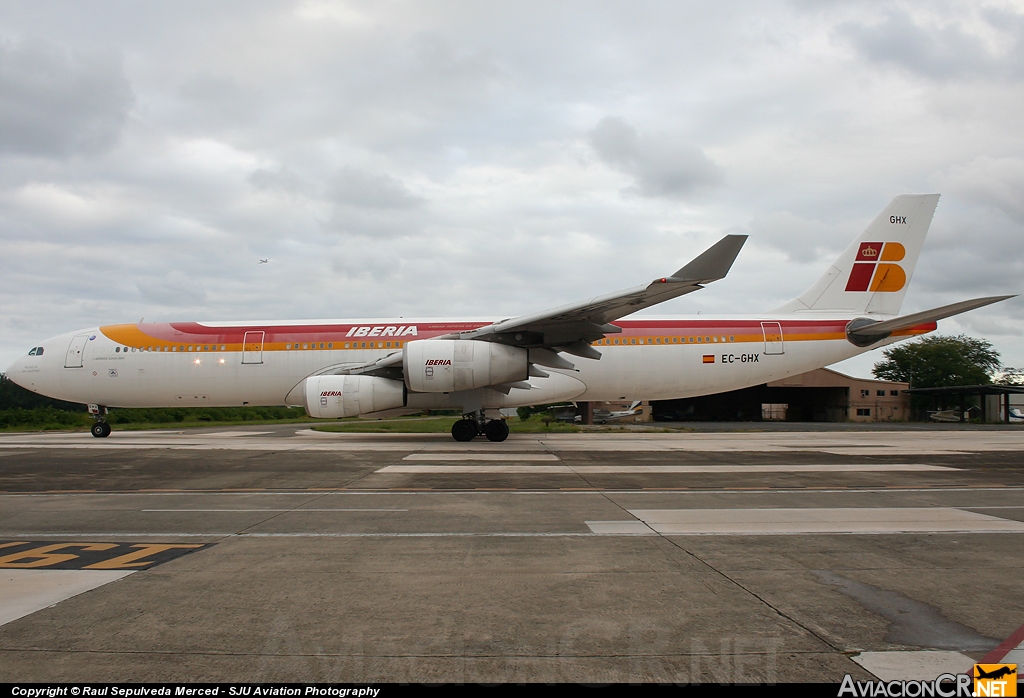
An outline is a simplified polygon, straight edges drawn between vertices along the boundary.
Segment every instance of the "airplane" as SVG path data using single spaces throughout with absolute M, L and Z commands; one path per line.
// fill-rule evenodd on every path
M 269 258 L 260 258 L 258 263 L 261 265 L 264 264 L 268 264 L 270 260 Z
M 561 402 L 676 399 L 733 390 L 756 385 L 826 366 L 887 344 L 935 330 L 939 320 L 1014 296 L 978 298 L 900 317 L 899 311 L 938 201 L 938 194 L 897 195 L 806 292 L 780 307 L 760 315 L 625 318 L 638 311 L 701 289 L 727 275 L 747 237 L 729 234 L 674 273 L 642 285 L 539 312 L 499 320 L 450 318 L 420 319 L 312 320 L 277 322 L 175 322 L 105 325 L 71 332 L 45 340 L 13 364 L 6 375 L 23 388 L 58 399 L 90 404 L 93 436 L 106 438 L 111 430 L 105 418 L 108 407 L 140 407 L 274 405 L 302 406 L 311 418 L 336 419 L 396 409 L 459 409 L 463 416 L 451 429 L 456 441 L 470 441 L 482 432 L 491 441 L 504 441 L 510 431 L 499 409 Z
M 636 416 L 642 412 L 640 406 L 642 401 L 633 401 L 627 410 L 613 410 L 595 409 L 593 413 L 593 421 L 598 424 L 605 424 L 606 422 Z

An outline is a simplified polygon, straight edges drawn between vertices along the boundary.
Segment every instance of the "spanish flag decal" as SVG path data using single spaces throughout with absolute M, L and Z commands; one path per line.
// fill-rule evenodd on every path
M 705 365 L 706 364 L 714 363 L 715 361 L 714 355 L 703 355 L 702 361 Z

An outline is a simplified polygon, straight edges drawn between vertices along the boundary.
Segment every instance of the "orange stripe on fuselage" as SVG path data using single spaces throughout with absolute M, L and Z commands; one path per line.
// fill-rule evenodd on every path
M 99 328 L 102 334 L 118 344 L 143 350 L 168 351 L 189 351 L 193 346 L 198 350 L 238 352 L 243 350 L 245 332 L 264 332 L 263 351 L 296 351 L 304 343 L 309 349 L 352 350 L 401 348 L 407 342 L 477 328 L 487 323 L 458 323 L 454 322 L 422 323 L 399 327 L 416 327 L 416 335 L 346 336 L 356 328 L 385 326 L 370 322 L 329 325 L 275 325 L 231 327 L 213 327 L 192 323 L 160 323 L 109 325 Z M 666 345 L 723 343 L 749 343 L 765 341 L 761 320 L 636 320 L 617 322 L 623 331 L 593 343 L 602 346 L 621 346 L 624 342 L 648 345 Z M 846 320 L 780 320 L 784 342 L 845 340 Z M 937 329 L 934 321 L 892 333 L 899 337 L 920 335 Z

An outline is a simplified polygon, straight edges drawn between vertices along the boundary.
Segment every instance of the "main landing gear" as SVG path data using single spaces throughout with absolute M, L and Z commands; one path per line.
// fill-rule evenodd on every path
M 107 412 L 106 408 L 93 404 L 88 404 L 88 411 L 92 417 L 96 420 L 90 430 L 93 436 L 99 438 L 104 438 L 110 435 L 112 430 L 110 425 L 106 421 L 106 416 Z
M 509 427 L 503 419 L 496 419 L 486 420 L 482 411 L 467 415 L 453 425 L 451 432 L 454 439 L 461 442 L 469 442 L 482 432 L 491 442 L 502 442 L 509 436 Z

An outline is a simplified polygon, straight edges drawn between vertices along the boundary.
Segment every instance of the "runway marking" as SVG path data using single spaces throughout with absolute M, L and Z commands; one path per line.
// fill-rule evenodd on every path
M 90 570 L 146 569 L 162 564 L 182 555 L 204 548 L 204 544 L 152 543 L 67 542 L 62 543 L 36 542 L 21 540 L 0 543 L 0 569 L 39 569 Z M 100 534 L 92 538 L 102 540 L 106 534 Z M 30 536 L 17 536 L 22 539 Z
M 198 434 L 197 436 L 204 437 L 227 437 L 250 436 L 257 436 L 271 434 L 275 432 L 269 431 L 226 431 L 222 432 L 214 432 Z
M 0 626 L 78 595 L 133 574 L 135 570 L 104 570 L 2 569 L 0 573 Z
M 559 461 L 560 459 L 557 455 L 549 453 L 416 453 L 405 456 L 402 460 L 407 461 L 468 461 L 472 460 L 479 461 Z
M 731 473 L 813 473 L 852 472 L 963 472 L 959 468 L 921 464 L 892 464 L 864 463 L 860 464 L 825 464 L 815 465 L 793 464 L 733 465 L 728 464 L 690 465 L 557 465 L 551 466 L 507 465 L 484 466 L 472 465 L 392 465 L 377 469 L 374 473 L 441 474 L 666 474 Z M 557 458 L 487 458 L 462 454 L 468 456 L 450 458 L 441 454 L 412 454 L 402 460 L 557 460 Z
M 743 487 L 729 488 L 665 487 L 624 489 L 595 487 L 579 490 L 554 489 L 544 490 L 521 488 L 488 488 L 469 490 L 414 488 L 350 489 L 342 487 L 330 490 L 254 491 L 240 492 L 236 490 L 127 490 L 99 492 L 92 490 L 54 490 L 38 492 L 0 492 L 0 497 L 130 497 L 153 496 L 157 497 L 284 496 L 296 496 L 303 497 L 333 495 L 346 496 L 377 496 L 442 495 L 461 496 L 472 494 L 554 495 L 565 494 L 592 494 L 598 492 L 606 494 L 700 495 L 713 494 L 823 494 L 971 492 L 1023 492 L 1024 487 L 1014 486 L 966 486 L 954 487 L 937 485 L 911 488 L 891 487 L 860 487 L 830 488 L 808 487 L 753 488 Z
M 821 534 L 841 533 L 862 534 L 954 532 L 972 533 L 993 532 L 1024 532 L 1024 523 L 950 507 L 889 507 L 885 508 L 783 508 L 761 509 L 646 509 L 628 510 L 631 514 L 655 531 L 662 534 L 731 535 Z
M 894 651 L 862 652 L 850 658 L 882 681 L 921 680 L 929 681 L 944 673 L 956 674 L 969 673 L 976 661 L 957 651 L 921 650 L 919 651 Z
M 599 532 L 591 528 L 587 531 L 538 532 L 532 531 L 502 531 L 480 532 L 449 531 L 429 532 L 251 532 L 247 533 L 229 532 L 176 533 L 166 532 L 156 533 L 142 532 L 120 533 L 43 533 L 37 532 L 16 534 L 21 537 L 47 538 L 143 538 L 207 538 L 220 540 L 234 538 L 398 538 L 491 537 L 495 538 L 564 537 L 599 537 L 623 535 L 634 535 L 643 529 L 632 527 L 629 533 Z M 726 536 L 753 535 L 960 535 L 977 533 L 992 534 L 1005 534 L 1022 533 L 1024 529 L 1010 530 L 966 530 L 962 528 L 954 530 L 925 530 L 921 531 L 893 530 L 782 531 L 766 532 L 668 533 L 649 527 L 656 535 L 692 535 L 696 536 L 713 535 Z M 617 525 L 642 523 L 627 521 L 591 522 L 587 525 Z
M 978 662 L 983 664 L 1002 663 L 1015 663 L 1019 666 L 1024 663 L 1024 625 L 1023 625 Z
M 271 513 L 288 512 L 298 513 L 309 512 L 407 512 L 409 509 L 389 508 L 286 508 L 282 509 L 143 509 L 142 512 L 183 512 L 202 513 L 225 512 L 231 513 L 254 512 L 267 512 Z

